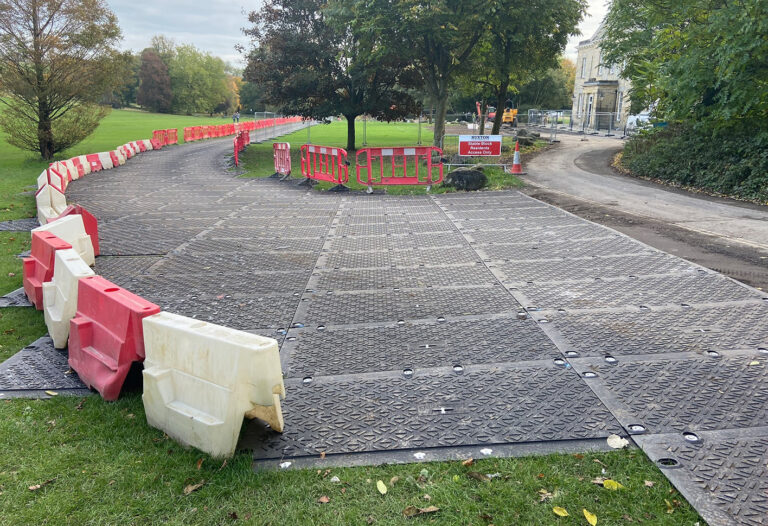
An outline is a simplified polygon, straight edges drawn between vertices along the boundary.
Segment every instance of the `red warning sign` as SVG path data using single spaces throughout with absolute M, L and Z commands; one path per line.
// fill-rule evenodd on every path
M 459 156 L 501 156 L 502 135 L 485 135 L 481 136 L 465 135 L 459 135 Z

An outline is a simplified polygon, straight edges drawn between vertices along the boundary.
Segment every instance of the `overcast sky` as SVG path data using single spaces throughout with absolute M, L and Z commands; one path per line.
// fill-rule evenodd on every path
M 162 34 L 175 40 L 177 44 L 193 44 L 200 49 L 218 56 L 236 66 L 243 67 L 241 56 L 234 50 L 235 44 L 247 44 L 249 40 L 242 34 L 241 29 L 247 22 L 242 12 L 257 9 L 262 2 L 255 0 L 246 3 L 242 0 L 156 0 L 152 2 L 130 0 L 106 0 L 118 17 L 123 34 L 122 48 L 139 51 L 149 46 L 152 36 Z M 577 42 L 591 37 L 607 11 L 607 0 L 589 0 L 588 15 L 580 25 L 582 35 L 571 39 L 566 50 L 566 56 L 575 60 Z

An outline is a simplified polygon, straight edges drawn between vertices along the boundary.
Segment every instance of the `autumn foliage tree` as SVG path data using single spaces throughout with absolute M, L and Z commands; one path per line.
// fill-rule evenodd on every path
M 141 59 L 141 66 L 139 72 L 139 86 L 136 98 L 138 104 L 155 112 L 167 113 L 170 109 L 172 100 L 171 83 L 168 68 L 157 53 L 152 49 L 147 49 L 142 52 Z
M 114 47 L 120 36 L 117 19 L 102 0 L 2 0 L 0 6 L 0 127 L 7 135 L 8 143 L 23 149 L 38 152 L 45 160 L 78 143 L 93 131 L 107 110 L 96 103 L 123 81 L 118 71 L 125 65 Z

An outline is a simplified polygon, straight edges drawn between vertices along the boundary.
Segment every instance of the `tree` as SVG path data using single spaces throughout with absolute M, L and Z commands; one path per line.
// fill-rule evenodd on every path
M 354 6 L 355 17 L 353 25 L 361 32 L 377 35 L 383 47 L 404 57 L 408 57 L 413 68 L 423 76 L 425 90 L 434 102 L 436 107 L 434 128 L 433 144 L 439 147 L 442 143 L 448 99 L 459 77 L 470 65 L 468 60 L 487 28 L 488 21 L 495 16 L 495 5 L 491 0 L 437 0 L 426 3 L 420 0 L 351 0 Z
M 151 48 L 143 50 L 141 57 L 141 65 L 139 73 L 139 78 L 140 82 L 137 94 L 136 102 L 140 105 L 149 109 L 152 111 L 165 113 L 169 111 L 171 106 L 172 96 L 170 78 L 167 67 L 155 50 Z
M 521 87 L 517 96 L 519 107 L 554 109 L 571 109 L 575 75 L 575 64 L 570 59 L 561 59 L 559 67 L 549 69 L 535 76 L 532 80 Z
M 256 84 L 252 82 L 243 82 L 239 92 L 241 104 L 244 111 L 261 112 L 266 111 L 266 107 L 263 99 L 264 95 L 262 89 Z
M 93 131 L 107 111 L 95 103 L 120 83 L 120 76 L 116 70 L 121 66 L 114 47 L 120 36 L 117 19 L 102 0 L 7 0 L 0 3 L 0 103 L 5 107 L 0 117 L 0 126 L 7 135 L 9 143 L 20 148 L 37 152 L 45 159 L 78 143 Z
M 171 109 L 173 113 L 213 113 L 219 105 L 225 102 L 229 93 L 224 60 L 202 52 L 192 45 L 182 45 L 175 48 L 170 59 L 169 73 L 173 95 Z
M 768 112 L 768 3 L 764 0 L 741 0 L 734 2 L 723 0 L 686 0 L 648 3 L 640 0 L 614 0 L 606 20 L 605 35 L 601 43 L 604 60 L 607 64 L 619 64 L 622 68 L 622 75 L 632 81 L 632 111 L 652 107 L 659 118 L 727 126 L 748 118 L 750 125 L 765 130 Z
M 559 59 L 570 35 L 577 34 L 577 26 L 586 11 L 586 0 L 538 0 L 524 3 L 514 0 L 493 0 L 495 15 L 488 23 L 489 29 L 485 37 L 488 41 L 487 52 L 474 59 L 483 61 L 488 73 L 483 81 L 490 86 L 496 99 L 497 108 L 504 108 L 507 98 L 507 93 L 511 86 L 515 91 L 548 69 L 557 68 Z M 498 134 L 502 123 L 502 119 L 495 119 L 492 134 Z
M 418 84 L 418 76 L 407 65 L 402 52 L 381 45 L 381 34 L 363 34 L 354 27 L 355 12 L 349 0 L 326 3 L 326 0 L 269 0 L 261 9 L 250 14 L 249 19 L 253 26 L 245 31 L 253 40 L 255 46 L 249 51 L 244 80 L 259 86 L 263 101 L 274 106 L 282 113 L 318 118 L 341 114 L 347 119 L 347 150 L 355 150 L 355 118 L 366 113 L 381 120 L 395 120 L 417 111 L 418 105 L 407 89 Z

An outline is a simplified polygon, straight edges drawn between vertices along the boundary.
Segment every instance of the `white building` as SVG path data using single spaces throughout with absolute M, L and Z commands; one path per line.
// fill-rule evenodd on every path
M 620 129 L 625 126 L 629 110 L 629 101 L 628 92 L 631 86 L 630 82 L 619 77 L 619 67 L 615 65 L 607 67 L 602 63 L 601 50 L 599 44 L 604 32 L 604 26 L 602 23 L 591 38 L 580 42 L 578 46 L 572 113 L 573 129 L 596 130 Z

